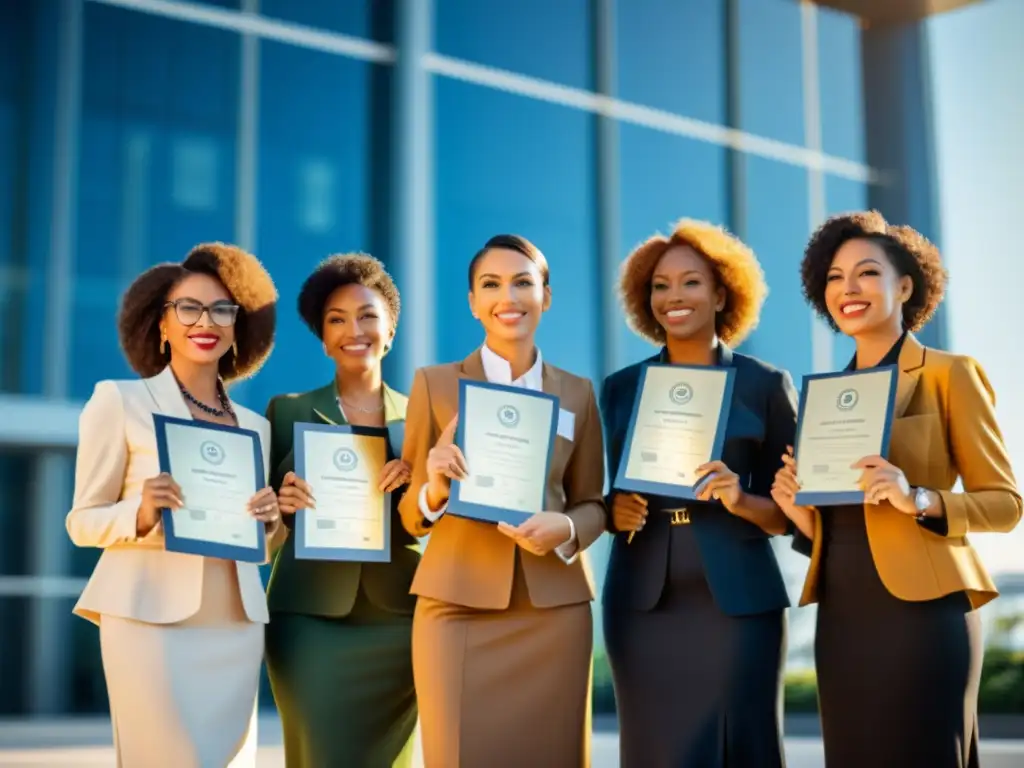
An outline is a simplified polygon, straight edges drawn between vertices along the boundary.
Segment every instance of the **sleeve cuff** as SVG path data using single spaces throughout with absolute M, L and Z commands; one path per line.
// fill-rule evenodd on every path
M 578 559 L 579 551 L 575 525 L 571 516 L 566 514 L 565 516 L 569 523 L 570 529 L 570 535 L 568 540 L 554 550 L 556 554 L 566 565 L 570 565 Z
M 437 510 L 430 510 L 427 499 L 427 486 L 425 483 L 420 489 L 418 501 L 420 511 L 430 523 L 436 522 L 445 512 L 447 508 L 447 501 Z

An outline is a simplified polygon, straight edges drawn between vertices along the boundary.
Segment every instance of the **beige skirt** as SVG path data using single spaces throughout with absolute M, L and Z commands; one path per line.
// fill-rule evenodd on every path
M 157 625 L 109 615 L 100 616 L 101 653 L 109 697 L 117 765 L 123 768 L 250 768 L 256 765 L 256 712 L 264 640 L 264 624 L 252 622 L 238 615 L 237 606 L 220 598 L 230 594 L 230 582 L 222 583 L 226 567 L 212 561 L 205 569 L 203 604 L 198 615 L 181 624 Z
M 413 623 L 413 671 L 419 705 L 424 767 L 429 768 L 584 768 L 589 766 L 593 620 L 589 603 L 543 609 L 533 608 L 526 593 L 521 572 L 517 571 L 511 607 L 507 610 L 483 611 L 419 597 Z

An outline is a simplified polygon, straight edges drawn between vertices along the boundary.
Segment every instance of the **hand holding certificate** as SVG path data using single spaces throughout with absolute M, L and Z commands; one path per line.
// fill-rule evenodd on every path
M 861 371 L 804 376 L 801 395 L 797 431 L 796 458 L 798 490 L 795 495 L 795 504 L 802 506 L 817 506 L 862 503 L 865 499 L 864 491 L 859 486 L 863 468 L 857 466 L 865 457 L 878 455 L 884 457 L 887 453 L 895 399 L 897 376 L 897 367 L 889 366 Z
M 387 459 L 388 431 L 382 428 L 304 423 L 296 423 L 294 429 L 296 480 L 294 484 L 308 503 L 296 513 L 295 558 L 345 561 L 390 562 L 391 500 L 389 489 L 399 478 L 381 478 Z M 390 480 L 383 488 L 382 480 Z
M 254 518 L 253 502 L 259 501 L 259 508 L 270 505 L 265 480 L 260 439 L 257 433 L 242 429 L 154 414 L 160 469 L 170 480 L 159 497 L 168 504 L 163 509 L 166 549 L 170 551 L 258 563 L 266 560 L 266 532 L 263 522 Z M 276 496 L 272 507 L 276 510 Z
M 644 367 L 614 485 L 615 489 L 686 499 L 696 499 L 701 478 L 698 470 L 710 462 L 719 459 L 724 441 L 724 430 L 730 408 L 734 368 L 687 366 L 651 363 Z

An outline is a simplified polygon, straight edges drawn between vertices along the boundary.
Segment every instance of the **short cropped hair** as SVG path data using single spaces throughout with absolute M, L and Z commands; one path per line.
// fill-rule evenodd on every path
M 669 236 L 656 234 L 638 246 L 623 262 L 620 273 L 619 292 L 627 322 L 633 331 L 645 339 L 657 345 L 665 344 L 667 333 L 655 317 L 650 305 L 653 273 L 658 261 L 672 247 L 688 245 L 708 261 L 718 286 L 725 288 L 725 307 L 716 315 L 716 334 L 726 344 L 737 346 L 756 328 L 767 291 L 764 273 L 753 251 L 736 237 L 721 227 L 708 222 L 684 218 L 677 222 Z
M 929 321 L 943 299 L 948 278 L 937 247 L 910 226 L 891 226 L 877 210 L 839 214 L 827 220 L 812 236 L 806 248 L 801 267 L 802 287 L 804 296 L 817 314 L 838 332 L 839 328 L 829 311 L 825 299 L 827 279 L 835 254 L 848 240 L 861 239 L 877 244 L 885 253 L 891 264 L 901 276 L 910 276 L 913 284 L 912 295 L 903 306 L 903 325 L 906 330 L 917 331 Z
M 392 322 L 392 328 L 397 328 L 401 307 L 401 302 L 399 290 L 381 261 L 365 253 L 349 253 L 329 256 L 307 277 L 300 291 L 298 302 L 298 311 L 304 322 L 317 337 L 322 339 L 323 331 L 324 308 L 329 297 L 337 289 L 347 285 L 358 284 L 378 292 L 383 298 Z
M 235 342 L 238 354 L 228 352 L 220 359 L 219 372 L 225 382 L 246 378 L 255 374 L 267 359 L 273 347 L 276 324 L 277 291 L 269 274 L 256 257 L 233 245 L 215 242 L 197 245 L 181 263 L 161 263 L 143 272 L 123 294 L 118 320 L 118 330 L 121 347 L 131 368 L 143 378 L 155 376 L 169 364 L 170 352 L 161 352 L 160 321 L 166 310 L 165 304 L 172 289 L 185 278 L 194 274 L 205 274 L 220 281 L 239 308 L 235 324 Z
M 476 252 L 469 263 L 468 274 L 469 290 L 473 291 L 476 272 L 480 261 L 489 251 L 499 249 L 509 250 L 517 252 L 524 256 L 535 265 L 540 273 L 544 287 L 549 285 L 550 274 L 548 262 L 540 249 L 524 237 L 513 234 L 499 234 L 490 238 L 481 249 Z

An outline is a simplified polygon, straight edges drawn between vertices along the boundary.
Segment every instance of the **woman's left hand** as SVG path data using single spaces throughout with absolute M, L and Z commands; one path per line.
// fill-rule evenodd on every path
M 378 488 L 381 492 L 388 493 L 392 492 L 404 485 L 409 484 L 411 477 L 411 469 L 408 464 L 399 458 L 396 458 L 386 464 L 382 469 Z
M 277 523 L 280 517 L 277 495 L 271 487 L 266 487 L 254 495 L 250 500 L 248 504 L 248 508 L 251 515 L 259 521 L 271 526 Z
M 889 502 L 894 508 L 903 513 L 916 516 L 918 512 L 909 483 L 902 470 L 892 464 L 880 456 L 874 455 L 863 458 L 851 467 L 863 471 L 857 485 L 865 492 L 865 503 L 875 505 L 883 501 Z
M 709 478 L 698 483 L 700 488 L 696 495 L 697 499 L 703 501 L 719 500 L 730 513 L 734 512 L 743 497 L 743 492 L 740 486 L 740 478 L 723 461 L 712 461 L 698 467 L 695 472 L 702 478 L 711 475 Z
M 558 512 L 542 511 L 535 514 L 518 526 L 514 526 L 504 522 L 498 522 L 498 530 L 516 541 L 519 546 L 535 555 L 544 556 L 560 546 L 568 542 L 572 531 L 567 515 Z

